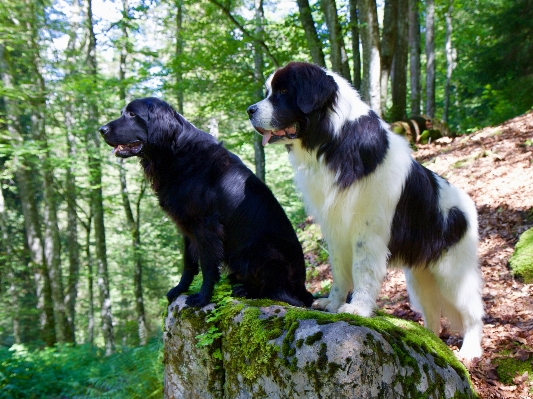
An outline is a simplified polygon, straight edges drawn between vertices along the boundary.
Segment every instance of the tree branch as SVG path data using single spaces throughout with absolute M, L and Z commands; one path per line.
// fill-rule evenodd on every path
M 265 42 L 256 38 L 252 35 L 245 29 L 243 25 L 242 26 L 231 13 L 229 9 L 222 4 L 215 0 L 208 0 L 213 4 L 220 8 L 223 12 L 230 20 L 243 34 L 245 36 L 257 44 L 263 49 L 265 53 L 271 60 L 276 68 L 279 68 L 279 63 L 269 49 Z

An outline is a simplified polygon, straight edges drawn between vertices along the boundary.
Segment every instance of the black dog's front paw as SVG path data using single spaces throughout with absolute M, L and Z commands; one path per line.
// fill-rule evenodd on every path
M 237 285 L 232 288 L 232 296 L 237 297 L 246 297 L 248 296 L 248 292 L 247 291 L 243 285 Z
M 169 305 L 177 298 L 187 290 L 185 290 L 179 287 L 179 285 L 175 287 L 168 291 L 166 295 L 168 302 Z
M 210 298 L 199 294 L 194 294 L 189 296 L 186 300 L 186 304 L 191 307 L 203 307 L 210 303 Z

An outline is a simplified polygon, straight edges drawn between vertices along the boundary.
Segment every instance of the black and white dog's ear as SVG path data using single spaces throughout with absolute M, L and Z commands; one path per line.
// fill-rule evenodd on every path
M 297 91 L 297 105 L 304 114 L 308 114 L 325 106 L 330 105 L 334 102 L 338 87 L 338 86 L 333 77 L 320 68 L 314 66 L 306 71 L 305 70 L 305 75 L 300 76 Z

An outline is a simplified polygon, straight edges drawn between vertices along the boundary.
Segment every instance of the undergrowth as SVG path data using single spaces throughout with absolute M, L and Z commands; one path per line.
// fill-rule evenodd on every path
M 14 345 L 10 348 L 0 348 L 0 399 L 92 398 L 141 399 L 161 397 L 162 393 L 163 366 L 162 361 L 162 341 L 159 337 L 151 340 L 146 346 L 136 347 L 122 347 L 113 355 L 106 357 L 102 349 L 85 345 L 74 346 L 66 345 L 42 349 L 32 349 L 23 345 Z

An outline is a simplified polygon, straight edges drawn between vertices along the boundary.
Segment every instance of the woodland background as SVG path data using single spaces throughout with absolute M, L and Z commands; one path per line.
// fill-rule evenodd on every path
M 166 308 L 165 292 L 179 281 L 181 261 L 180 240 L 175 228 L 159 208 L 135 160 L 117 161 L 100 138 L 97 127 L 118 116 L 122 107 L 135 97 L 160 96 L 197 126 L 217 136 L 267 182 L 297 228 L 304 247 L 315 252 L 314 259 L 327 264 L 327 254 L 316 226 L 305 222 L 306 214 L 292 183 L 292 173 L 282 147 L 263 147 L 247 121 L 246 107 L 262 98 L 265 77 L 291 60 L 308 61 L 333 69 L 350 80 L 373 109 L 390 123 L 423 114 L 447 123 L 451 132 L 462 136 L 529 111 L 533 104 L 533 0 L 309 0 L 286 1 L 200 0 L 107 1 L 97 0 L 4 0 L 0 6 L 0 317 L 0 398 L 99 396 L 144 398 L 161 394 L 161 316 Z

